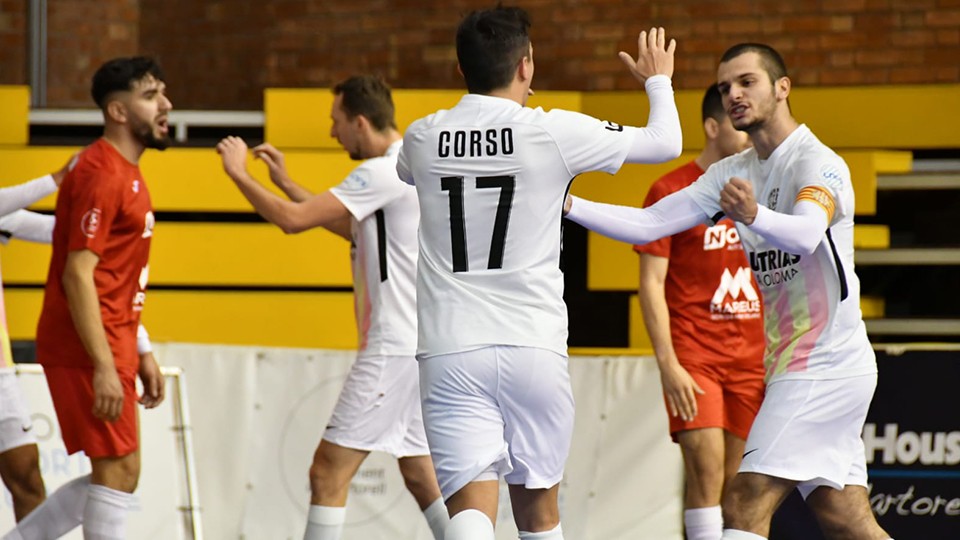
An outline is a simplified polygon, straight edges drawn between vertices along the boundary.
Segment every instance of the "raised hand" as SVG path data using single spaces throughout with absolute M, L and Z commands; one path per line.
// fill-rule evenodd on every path
M 267 165 L 270 177 L 272 182 L 279 187 L 284 188 L 291 180 L 285 166 L 285 159 L 283 153 L 274 147 L 269 143 L 263 143 L 253 148 L 252 151 L 255 158 L 260 159 Z
M 223 167 L 226 173 L 233 178 L 246 172 L 246 161 L 248 148 L 246 144 L 241 138 L 234 136 L 228 136 L 220 141 L 215 149 L 221 156 Z
M 637 80 L 642 84 L 650 77 L 663 74 L 671 78 L 674 70 L 674 54 L 676 47 L 676 39 L 670 39 L 669 44 L 666 43 L 665 30 L 661 28 L 652 28 L 649 32 L 645 31 L 640 32 L 638 39 L 638 56 L 635 61 L 629 53 L 622 51 L 618 55 Z

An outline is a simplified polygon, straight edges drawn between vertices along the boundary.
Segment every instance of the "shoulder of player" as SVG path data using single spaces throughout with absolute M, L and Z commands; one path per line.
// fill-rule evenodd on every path
M 101 145 L 95 143 L 85 148 L 79 155 L 76 163 L 71 172 L 71 176 L 75 178 L 95 178 L 99 179 L 108 178 L 116 178 L 120 176 L 121 166 L 114 157 L 105 152 Z

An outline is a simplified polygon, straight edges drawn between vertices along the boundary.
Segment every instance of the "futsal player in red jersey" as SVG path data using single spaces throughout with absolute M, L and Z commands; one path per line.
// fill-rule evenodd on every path
M 137 401 L 149 409 L 159 404 L 164 397 L 163 378 L 151 354 L 141 361 L 137 347 L 137 333 L 148 277 L 148 256 L 154 221 L 149 193 L 137 163 L 146 148 L 165 149 L 170 143 L 167 116 L 172 107 L 159 66 L 147 57 L 113 59 L 99 68 L 93 78 L 92 97 L 104 113 L 104 136 L 85 149 L 61 186 L 56 206 L 52 256 L 37 335 L 37 357 L 45 371 L 67 451 L 71 454 L 82 450 L 91 460 L 92 472 L 61 487 L 5 537 L 13 539 L 56 538 L 82 523 L 85 540 L 125 539 L 126 514 L 133 501 L 140 469 Z M 144 386 L 143 396 L 137 397 L 135 382 L 138 375 Z

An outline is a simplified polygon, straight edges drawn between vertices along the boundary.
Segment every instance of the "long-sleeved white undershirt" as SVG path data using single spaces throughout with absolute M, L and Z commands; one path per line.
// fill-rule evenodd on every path
M 678 111 L 675 102 L 671 79 L 665 75 L 655 75 L 645 80 L 645 87 L 650 103 L 650 110 L 646 127 L 635 127 L 627 126 L 623 127 L 634 131 L 633 143 L 625 159 L 625 163 L 659 163 L 677 157 L 682 151 L 682 134 Z
M 26 207 L 55 192 L 58 186 L 50 174 L 18 185 L 2 188 L 0 188 L 0 217 L 15 211 Z
M 52 234 L 55 221 L 54 216 L 37 213 L 20 209 L 0 217 L 0 241 L 4 241 L 8 236 L 27 241 L 48 244 L 52 242 Z
M 574 197 L 572 206 L 566 218 L 600 234 L 617 240 L 634 244 L 645 244 L 655 240 L 681 232 L 709 219 L 689 195 L 681 191 L 671 194 L 645 209 L 594 202 Z
M 683 231 L 706 221 L 708 217 L 687 193 L 679 191 L 665 197 L 653 205 L 645 209 L 599 203 L 574 197 L 570 211 L 566 218 L 598 233 L 617 240 L 634 244 L 644 244 Z M 800 254 L 812 254 L 823 239 L 827 226 L 827 215 L 819 205 L 806 201 L 795 203 L 794 214 L 778 213 L 758 204 L 758 213 L 754 221 L 748 228 L 763 237 L 776 247 L 789 253 Z

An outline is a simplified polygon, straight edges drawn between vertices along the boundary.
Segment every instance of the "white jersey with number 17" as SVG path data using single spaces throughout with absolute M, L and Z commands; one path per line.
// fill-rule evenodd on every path
M 416 185 L 421 211 L 417 297 L 419 339 L 417 356 L 424 357 L 466 351 L 492 345 L 510 345 L 543 348 L 566 356 L 567 314 L 563 298 L 563 276 L 559 267 L 562 205 L 571 180 L 586 171 L 617 172 L 633 143 L 634 131 L 575 112 L 526 108 L 511 100 L 469 93 L 451 110 L 443 110 L 415 122 L 406 132 L 397 167 L 401 180 Z

